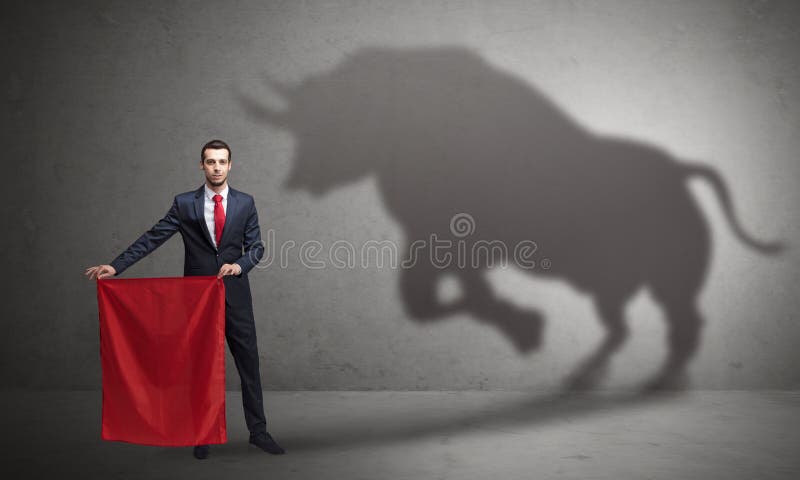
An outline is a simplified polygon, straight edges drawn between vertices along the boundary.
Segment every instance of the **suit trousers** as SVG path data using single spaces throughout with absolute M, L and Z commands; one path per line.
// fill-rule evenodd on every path
M 236 307 L 232 307 L 226 301 L 226 310 L 225 331 L 227 342 L 240 377 L 243 407 L 246 424 L 251 436 L 267 432 L 260 378 L 259 363 L 254 318 L 251 305 Z

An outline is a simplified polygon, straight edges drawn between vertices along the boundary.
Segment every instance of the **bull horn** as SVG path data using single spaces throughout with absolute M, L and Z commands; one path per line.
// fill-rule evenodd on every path
M 248 95 L 240 93 L 239 98 L 240 103 L 245 110 L 252 116 L 271 125 L 279 127 L 289 127 L 288 115 L 283 112 L 275 110 Z
M 289 83 L 281 81 L 268 78 L 264 78 L 264 83 L 271 89 L 281 96 L 283 99 L 288 101 L 291 96 L 293 92 L 293 87 Z

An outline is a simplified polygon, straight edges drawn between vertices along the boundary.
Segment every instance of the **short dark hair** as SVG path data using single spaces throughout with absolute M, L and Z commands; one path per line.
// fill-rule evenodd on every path
M 207 149 L 227 149 L 229 156 L 229 162 L 232 157 L 232 153 L 230 148 L 227 143 L 219 139 L 215 139 L 208 142 L 202 147 L 201 152 L 201 162 L 205 161 L 204 160 L 204 151 Z

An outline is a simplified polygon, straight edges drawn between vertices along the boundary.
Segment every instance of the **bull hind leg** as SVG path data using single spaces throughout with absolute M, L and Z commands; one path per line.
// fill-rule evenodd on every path
M 606 330 L 606 335 L 602 343 L 569 375 L 564 383 L 564 388 L 570 391 L 590 389 L 598 384 L 607 374 L 611 357 L 624 343 L 628 336 L 629 331 L 624 319 L 623 310 L 625 302 L 624 297 L 599 297 L 596 301 L 597 310 L 601 321 Z
M 664 295 L 659 296 L 657 291 L 656 296 L 664 309 L 668 325 L 667 344 L 669 351 L 663 365 L 655 376 L 645 384 L 645 390 L 670 390 L 687 388 L 688 380 L 687 368 L 689 363 L 697 353 L 700 341 L 700 337 L 703 321 L 693 297 L 676 299 Z
M 691 199 L 688 190 L 684 190 L 680 195 L 671 197 L 670 210 L 657 213 L 664 215 L 665 221 L 661 224 L 664 230 L 656 233 L 661 237 L 657 244 L 658 255 L 649 257 L 649 263 L 645 269 L 649 277 L 645 281 L 654 299 L 661 305 L 667 325 L 667 336 L 666 341 L 668 352 L 665 361 L 655 376 L 645 384 L 645 390 L 684 389 L 688 382 L 687 367 L 698 351 L 703 320 L 696 303 L 709 265 L 710 242 L 709 228 L 699 208 Z

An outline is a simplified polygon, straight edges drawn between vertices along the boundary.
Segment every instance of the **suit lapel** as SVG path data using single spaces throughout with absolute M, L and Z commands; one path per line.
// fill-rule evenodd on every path
M 195 194 L 194 206 L 197 219 L 200 225 L 199 226 L 210 246 L 213 248 L 214 244 L 206 223 L 204 209 L 205 196 L 204 194 L 205 186 L 201 186 L 199 190 Z
M 228 193 L 226 213 L 225 224 L 220 242 L 222 246 L 230 236 L 230 232 L 233 228 L 233 220 L 238 213 L 238 196 L 236 191 L 229 187 Z

